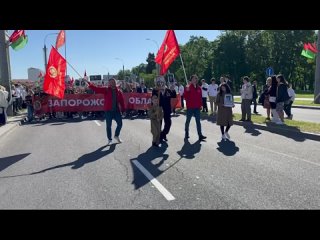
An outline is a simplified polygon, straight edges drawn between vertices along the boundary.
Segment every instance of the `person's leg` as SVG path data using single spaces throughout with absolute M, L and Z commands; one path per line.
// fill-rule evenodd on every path
M 228 124 L 225 131 L 227 133 L 229 130 L 231 126 L 229 124 L 228 122 Z
M 171 117 L 170 113 L 164 113 L 164 128 L 162 132 L 162 138 L 166 138 L 166 136 L 169 132 L 171 127 L 172 120 L 171 122 Z
M 114 111 L 114 117 L 117 124 L 117 126 L 115 132 L 115 136 L 118 137 L 119 137 L 122 126 L 122 118 L 120 112 L 116 111 L 115 113 Z
M 213 97 L 211 96 L 209 96 L 210 107 L 212 114 L 213 112 Z
M 241 111 L 242 115 L 241 120 L 243 120 L 244 122 L 246 114 L 245 109 L 245 101 L 246 100 L 242 99 L 241 106 Z
M 270 107 L 269 107 L 265 110 L 267 110 L 267 117 L 270 121 Z
M 185 97 L 181 96 L 181 107 L 184 108 L 184 98 Z
M 218 112 L 217 111 L 216 97 L 217 96 L 213 97 L 214 105 L 214 113 Z
M 253 99 L 254 109 L 254 113 L 257 113 L 257 99 L 255 99 L 257 98 Z
M 193 114 L 193 113 L 192 109 L 187 109 L 186 117 L 185 128 L 185 133 L 186 137 L 189 137 L 189 127 L 191 118 Z
M 221 134 L 224 135 L 224 126 L 220 126 Z
M 195 109 L 194 111 L 195 121 L 196 119 L 197 132 L 199 137 L 203 136 L 202 133 L 201 129 L 200 114 L 200 109 Z
M 247 115 L 247 119 L 245 120 L 251 121 L 251 104 L 252 100 L 248 99 L 244 100 L 246 101 L 245 108 L 246 113 Z
M 290 101 L 288 105 L 288 114 L 290 115 L 288 115 L 290 119 L 292 119 L 292 115 L 291 110 L 293 102 L 294 101 Z
M 110 111 L 106 111 L 105 114 L 106 124 L 106 128 L 107 136 L 108 140 L 112 140 L 111 128 L 112 122 L 112 112 Z

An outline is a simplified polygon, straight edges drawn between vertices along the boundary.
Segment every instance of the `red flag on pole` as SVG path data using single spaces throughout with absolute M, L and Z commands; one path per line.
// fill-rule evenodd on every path
M 56 44 L 56 49 L 57 49 L 65 44 L 65 31 L 63 30 L 61 30 L 58 35 L 57 37 Z
M 175 59 L 180 53 L 180 49 L 175 35 L 174 30 L 168 30 L 166 34 L 165 38 L 159 50 L 155 59 L 155 63 L 156 61 L 160 66 L 160 74 L 163 75 L 166 73 L 169 67 Z
M 21 36 L 24 36 L 25 38 L 25 30 L 15 30 L 12 34 L 9 39 L 10 42 L 14 42 L 18 40 Z
M 66 61 L 53 46 L 50 53 L 50 54 L 45 76 L 43 88 L 45 92 L 52 95 L 58 97 L 56 98 L 64 99 L 65 83 L 66 65 Z

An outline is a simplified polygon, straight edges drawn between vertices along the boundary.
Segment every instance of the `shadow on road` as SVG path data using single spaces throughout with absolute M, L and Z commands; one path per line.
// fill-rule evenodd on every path
M 249 124 L 251 125 L 244 124 L 246 125 L 243 125 L 244 130 L 245 128 L 245 133 L 248 133 L 252 135 L 253 136 L 258 136 L 262 133 L 260 131 L 255 128 L 257 127 L 253 124 Z
M 136 167 L 135 161 L 137 161 L 155 178 L 163 173 L 163 171 L 159 170 L 159 167 L 168 159 L 169 155 L 164 153 L 166 150 L 168 146 L 166 143 L 162 143 L 160 148 L 151 147 L 145 152 L 137 156 L 136 158 L 130 159 L 131 166 L 133 171 L 133 179 L 132 184 L 134 184 L 135 189 L 138 189 L 146 184 L 150 182 L 150 181 L 140 170 L 137 166 Z M 152 163 L 152 161 L 156 159 L 160 157 L 160 161 L 157 163 Z
M 96 161 L 111 153 L 115 150 L 116 144 L 112 144 L 109 149 L 105 151 L 101 150 L 108 146 L 103 146 L 92 152 L 83 155 L 76 160 L 72 162 L 58 165 L 35 172 L 32 173 L 9 176 L 0 177 L 1 178 L 8 178 L 21 176 L 34 175 L 46 172 L 52 170 L 70 166 L 72 170 L 73 169 L 78 169 L 82 167 L 86 164 Z
M 184 142 L 184 144 L 179 152 L 178 150 L 177 152 L 181 158 L 190 159 L 191 159 L 195 158 L 195 154 L 200 152 L 201 148 L 201 142 L 199 140 L 192 144 L 188 141 L 190 140 L 185 139 Z
M 220 140 L 222 141 L 217 143 L 219 147 L 217 147 L 217 150 L 227 156 L 231 156 L 235 155 L 239 150 L 239 146 L 238 148 L 235 144 L 235 142 L 228 140 Z
M 0 171 L 1 171 L 12 165 L 28 156 L 29 155 L 32 153 L 24 153 L 26 154 L 21 154 L 7 157 L 1 158 L 0 159 Z

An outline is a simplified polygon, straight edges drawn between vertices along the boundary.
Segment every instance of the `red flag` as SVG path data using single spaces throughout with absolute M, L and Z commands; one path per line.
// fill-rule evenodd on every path
M 10 42 L 14 42 L 20 38 L 21 36 L 25 36 L 25 30 L 15 30 L 12 34 L 9 39 Z
M 57 37 L 56 44 L 56 49 L 57 49 L 65 44 L 65 31 L 63 30 L 61 30 L 58 35 Z
M 313 45 L 309 43 L 305 43 L 304 46 L 304 50 L 306 50 L 310 51 L 314 53 L 317 53 L 318 51 Z
M 156 62 L 161 66 L 160 73 L 162 75 L 164 75 L 167 71 L 169 67 L 175 59 L 180 53 L 180 49 L 175 35 L 174 30 L 168 30 L 166 34 L 165 38 L 159 50 L 155 59 Z
M 65 84 L 66 65 L 66 61 L 53 46 L 50 53 L 50 54 L 45 76 L 43 88 L 46 93 L 50 94 L 59 98 L 62 99 L 64 98 Z

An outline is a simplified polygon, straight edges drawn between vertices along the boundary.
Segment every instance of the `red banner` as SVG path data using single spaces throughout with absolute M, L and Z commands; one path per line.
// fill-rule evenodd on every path
M 103 94 L 65 94 L 63 99 L 59 99 L 55 97 L 48 95 L 40 97 L 35 95 L 33 102 L 35 113 L 36 115 L 41 114 L 53 112 L 83 112 L 100 111 L 104 111 L 104 98 Z M 151 104 L 151 93 L 123 93 L 124 97 L 125 107 L 126 109 L 141 110 L 148 110 Z M 171 99 L 171 104 L 172 108 L 181 108 L 181 102 L 180 97 L 178 94 L 176 98 Z

